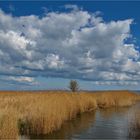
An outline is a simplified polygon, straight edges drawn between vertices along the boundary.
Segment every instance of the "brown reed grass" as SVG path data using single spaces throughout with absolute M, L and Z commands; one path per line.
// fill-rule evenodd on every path
M 120 106 L 128 106 L 134 104 L 136 100 L 140 99 L 138 95 L 127 91 L 112 91 L 104 92 L 96 93 L 98 92 L 92 93 L 84 92 L 76 93 L 72 93 L 64 91 L 53 91 L 23 92 L 12 92 L 0 92 L 0 138 L 5 139 L 10 138 L 17 139 L 19 135 L 38 135 L 47 134 L 57 130 L 61 128 L 63 123 L 68 120 L 70 120 L 74 118 L 78 115 L 84 112 L 92 111 L 99 107 L 100 108 L 105 108 L 115 106 L 115 107 Z

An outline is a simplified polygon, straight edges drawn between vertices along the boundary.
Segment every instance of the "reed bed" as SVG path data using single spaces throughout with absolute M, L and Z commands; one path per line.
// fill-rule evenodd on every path
M 0 92 L 0 139 L 7 139 L 9 138 L 18 139 L 19 135 L 25 135 L 29 136 L 34 135 L 41 135 L 50 133 L 57 130 L 61 128 L 63 123 L 68 120 L 74 119 L 76 116 L 81 114 L 85 112 L 93 111 L 98 108 L 106 108 L 114 106 L 116 107 L 121 106 L 129 106 L 133 104 L 140 99 L 138 95 L 127 91 L 118 91 L 98 92 L 92 93 L 84 92 L 74 93 L 63 91 L 54 91 L 22 92 L 12 92 Z

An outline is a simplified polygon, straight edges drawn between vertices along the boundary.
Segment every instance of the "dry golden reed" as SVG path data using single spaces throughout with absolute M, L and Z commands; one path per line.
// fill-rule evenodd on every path
M 59 129 L 60 129 L 62 125 L 65 121 L 70 120 L 74 118 L 78 115 L 84 112 L 96 110 L 94 109 L 98 108 L 105 108 L 113 106 L 125 106 L 132 105 L 136 100 L 140 99 L 138 95 L 127 91 L 117 91 L 97 92 L 93 93 L 85 92 L 74 93 L 63 91 L 54 91 L 22 92 L 24 91 L 16 92 L 2 92 L 1 90 L 0 95 L 0 138 L 11 138 L 16 139 L 20 135 L 28 135 L 26 136 L 35 135 L 47 134 Z

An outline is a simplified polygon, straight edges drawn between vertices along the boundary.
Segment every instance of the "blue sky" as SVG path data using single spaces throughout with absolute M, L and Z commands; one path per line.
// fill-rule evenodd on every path
M 40 1 L 29 1 L 31 2 L 24 1 L 20 2 L 16 1 L 1 1 L 0 4 L 0 77 L 0 90 L 18 90 L 29 89 L 33 90 L 46 89 L 67 89 L 69 80 L 76 79 L 79 83 L 80 89 L 97 90 L 122 89 L 139 90 L 140 84 L 139 79 L 140 81 L 140 43 L 139 39 L 140 27 L 139 9 L 140 5 L 140 1 L 117 1 L 85 1 Z

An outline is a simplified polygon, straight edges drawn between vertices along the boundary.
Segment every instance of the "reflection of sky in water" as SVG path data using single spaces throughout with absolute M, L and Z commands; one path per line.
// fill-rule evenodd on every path
M 127 115 L 122 113 L 112 112 L 113 110 L 110 112 L 110 116 L 105 117 L 104 115 L 109 115 L 107 114 L 102 115 L 101 112 L 97 111 L 96 116 L 96 120 L 94 124 L 88 129 L 83 133 L 79 135 L 75 135 L 72 137 L 77 138 L 100 138 L 98 139 L 105 138 L 122 138 L 127 136 L 127 126 L 128 122 L 127 119 Z M 108 109 L 107 111 L 109 111 Z M 105 111 L 104 112 L 105 114 Z
M 88 138 L 93 139 L 91 138 L 100 139 L 127 139 L 129 135 L 129 131 L 131 131 L 131 133 L 136 133 L 131 130 L 133 129 L 129 129 L 130 125 L 130 121 L 132 126 L 132 123 L 135 123 L 135 115 L 137 115 L 136 112 L 139 108 L 140 105 L 135 105 L 135 106 L 128 108 L 114 108 L 103 110 L 97 111 L 96 114 L 96 119 L 95 123 L 84 132 L 79 134 L 76 134 L 72 137 L 75 139 L 80 139 L 84 138 L 86 139 Z

